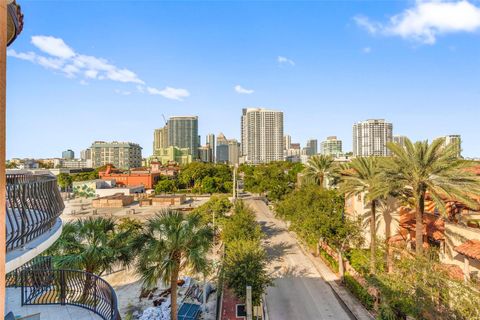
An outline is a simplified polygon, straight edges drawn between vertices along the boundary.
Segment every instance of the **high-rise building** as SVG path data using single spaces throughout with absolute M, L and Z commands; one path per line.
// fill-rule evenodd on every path
M 365 121 L 360 122 L 353 124 L 353 152 L 354 156 L 389 156 L 391 153 L 387 147 L 387 143 L 392 141 L 393 124 L 387 122 L 383 119 L 370 119 Z
M 393 138 L 393 142 L 400 145 L 400 146 L 404 147 L 405 145 L 405 141 L 407 138 L 406 136 L 400 135 L 394 135 Z
M 169 146 L 168 141 L 168 122 L 164 127 L 160 128 L 154 130 L 153 149 L 153 154 L 155 154 L 155 151 L 159 149 L 166 148 Z
M 81 150 L 80 155 L 81 160 L 91 160 L 92 158 L 92 153 L 90 148 L 86 148 L 88 149 Z
M 321 142 L 321 154 L 329 156 L 338 157 L 342 156 L 343 155 L 342 146 L 342 141 L 336 138 L 338 137 L 335 136 L 328 136 L 327 139 Z
M 211 154 L 211 148 L 208 146 L 199 146 L 198 149 L 199 157 L 200 161 L 205 162 L 212 162 Z
M 461 145 L 461 136 L 459 135 L 448 135 L 443 137 L 445 140 L 445 146 L 452 145 L 452 144 L 455 145 L 455 151 L 457 155 L 457 157 L 461 157 L 461 150 L 462 152 Z
M 284 150 L 289 150 L 291 147 L 291 136 L 289 135 L 285 135 L 284 138 Z
M 173 117 L 170 117 L 168 121 L 168 146 L 174 146 L 178 148 L 187 148 L 189 149 L 193 159 L 197 159 L 198 157 L 199 138 L 198 137 L 198 116 L 177 116 Z
M 228 163 L 228 141 L 222 132 L 217 136 L 216 151 L 216 162 L 219 163 Z
M 311 140 L 307 140 L 306 147 L 305 151 L 307 156 L 311 156 L 317 154 L 318 152 L 318 143 L 317 139 L 309 139 Z
M 228 141 L 228 163 L 234 165 L 238 164 L 239 163 L 240 151 L 240 143 L 235 139 L 231 139 L 229 140 Z
M 75 158 L 75 156 L 74 151 L 73 151 L 69 149 L 67 150 L 62 152 L 62 159 L 69 160 L 71 160 Z
M 211 155 L 211 162 L 215 162 L 215 154 L 216 150 L 215 145 L 215 135 L 212 133 L 211 133 L 207 135 L 206 141 L 206 145 L 209 147 Z
M 283 160 L 284 139 L 283 134 L 283 112 L 260 108 L 246 108 L 242 110 L 241 125 L 241 134 L 242 154 L 245 158 L 245 162 L 254 164 L 261 163 L 267 163 L 271 161 L 278 161 Z
M 113 164 L 116 168 L 125 169 L 140 167 L 142 163 L 142 155 L 141 151 L 142 149 L 139 144 L 128 142 L 118 142 L 116 141 L 112 142 L 96 141 L 91 145 L 92 155 L 92 165 L 94 168 L 109 164 Z

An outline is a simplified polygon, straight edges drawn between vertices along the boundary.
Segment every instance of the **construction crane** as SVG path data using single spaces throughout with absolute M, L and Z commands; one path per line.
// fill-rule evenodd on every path
M 163 118 L 166 126 L 167 122 L 167 121 L 164 115 L 165 114 L 162 114 L 162 115 Z

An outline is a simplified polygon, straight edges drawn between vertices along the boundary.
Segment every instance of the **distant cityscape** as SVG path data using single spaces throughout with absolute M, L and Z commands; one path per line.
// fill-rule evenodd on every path
M 9 161 L 10 168 L 29 169 L 36 169 L 40 168 L 53 169 L 63 168 L 70 169 L 96 168 L 110 164 L 119 169 L 128 170 L 141 167 L 149 167 L 151 163 L 184 165 L 195 161 L 236 165 L 244 163 L 251 164 L 260 164 L 275 161 L 285 161 L 306 163 L 311 156 L 319 154 L 331 156 L 337 161 L 348 161 L 350 157 L 363 156 L 389 156 L 388 141 L 404 145 L 407 137 L 403 135 L 394 135 L 393 124 L 383 119 L 369 119 L 354 123 L 352 127 L 352 151 L 344 151 L 344 142 L 333 135 L 325 138 L 320 143 L 314 138 L 307 140 L 304 146 L 298 142 L 293 142 L 289 134 L 284 133 L 284 112 L 263 108 L 243 108 L 240 120 L 240 141 L 234 138 L 228 138 L 221 132 L 216 135 L 212 133 L 207 134 L 202 144 L 202 138 L 199 134 L 198 116 L 172 116 L 159 128 L 153 129 L 153 153 L 147 156 L 142 154 L 143 148 L 135 142 L 103 141 L 94 141 L 91 146 L 81 151 L 78 158 L 71 149 L 61 152 L 61 157 L 41 159 L 26 159 L 14 158 Z M 461 157 L 461 136 L 454 134 L 444 136 L 446 144 L 457 144 L 458 156 Z

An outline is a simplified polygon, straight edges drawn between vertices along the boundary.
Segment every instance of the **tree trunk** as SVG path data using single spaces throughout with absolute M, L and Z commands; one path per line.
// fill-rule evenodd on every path
M 177 286 L 178 276 L 179 272 L 178 267 L 180 263 L 178 263 L 178 266 L 174 269 L 172 273 L 170 283 L 171 281 L 171 320 L 177 320 L 178 316 L 177 303 Z
M 416 218 L 416 255 L 420 257 L 423 253 L 423 220 L 424 208 L 425 194 L 426 193 L 422 192 L 419 198 L 419 201 L 417 206 L 415 220 Z
M 376 203 L 374 199 L 371 203 L 371 208 L 370 229 L 371 236 L 370 245 L 370 273 L 375 275 L 376 271 Z

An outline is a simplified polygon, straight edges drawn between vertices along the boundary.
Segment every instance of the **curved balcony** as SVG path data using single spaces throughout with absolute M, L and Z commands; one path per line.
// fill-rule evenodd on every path
M 15 174 L 7 174 L 6 193 L 6 273 L 18 268 L 38 255 L 47 249 L 61 235 L 62 224 L 59 217 L 63 210 L 64 206 L 57 184 L 56 177 L 45 175 Z
M 20 271 L 21 295 L 21 301 L 22 305 L 68 305 L 80 307 L 91 311 L 105 320 L 121 320 L 118 310 L 117 299 L 114 289 L 104 280 L 100 277 L 96 275 L 82 271 L 72 270 L 32 269 L 28 268 Z

